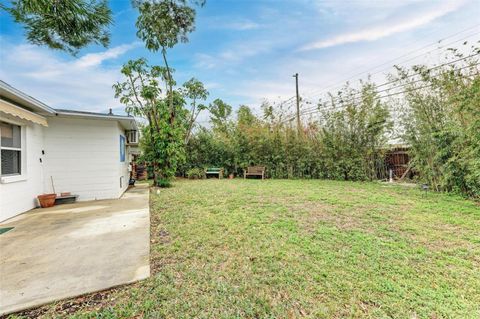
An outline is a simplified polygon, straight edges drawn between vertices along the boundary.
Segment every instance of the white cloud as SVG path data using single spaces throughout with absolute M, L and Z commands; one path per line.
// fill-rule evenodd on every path
M 135 43 L 121 45 L 105 50 L 107 51 L 96 53 L 90 53 L 83 56 L 75 62 L 75 65 L 79 67 L 89 67 L 96 66 L 100 65 L 103 61 L 116 58 L 124 54 L 128 51 L 132 49 L 141 45 L 141 42 L 133 42 Z
M 0 69 L 0 78 L 20 90 L 55 108 L 59 108 L 94 111 L 105 111 L 112 107 L 118 107 L 120 103 L 114 97 L 112 86 L 115 82 L 121 79 L 120 66 L 104 66 L 103 62 L 119 57 L 137 45 L 135 43 L 114 47 L 103 52 L 87 54 L 75 60 L 68 59 L 54 51 L 31 45 L 12 45 L 2 40 L 1 44 L 0 57 L 2 61 Z
M 328 39 L 314 42 L 304 46 L 299 50 L 303 51 L 326 48 L 354 42 L 367 41 L 373 41 L 416 28 L 427 24 L 451 12 L 455 11 L 464 4 L 464 1 L 450 1 L 448 2 L 444 2 L 443 5 L 437 7 L 429 12 L 423 13 L 403 21 L 395 22 L 390 21 L 385 24 L 379 25 L 359 31 L 352 32 L 338 35 Z
M 208 54 L 201 53 L 197 53 L 194 57 L 194 63 L 195 67 L 203 69 L 211 69 L 215 67 L 217 65 L 215 57 L 212 56 Z
M 205 22 L 205 26 L 210 29 L 217 30 L 227 30 L 242 31 L 261 29 L 264 25 L 249 18 L 245 18 L 237 16 L 238 15 L 233 16 L 229 15 L 220 15 L 211 17 Z
M 396 9 L 405 5 L 411 4 L 415 4 L 425 2 L 425 0 L 405 0 L 401 1 L 395 0 L 370 1 L 366 0 L 362 1 L 332 1 L 318 0 L 314 0 L 310 2 L 321 12 L 325 12 L 327 8 L 329 13 L 343 11 L 347 11 L 351 12 L 352 7 L 359 9 L 377 10 L 378 9 L 385 10 L 392 9 Z
M 247 30 L 251 30 L 260 28 L 261 25 L 255 22 L 248 20 L 240 20 L 242 21 L 237 21 L 231 22 L 226 24 L 225 27 L 226 28 L 234 30 L 242 31 Z
M 266 68 L 258 78 L 253 77 L 248 81 L 239 82 L 230 88 L 225 84 L 227 92 L 244 98 L 253 105 L 259 106 L 264 98 L 272 102 L 284 101 L 295 96 L 295 81 L 291 75 L 297 72 L 300 74 L 299 81 L 300 95 L 304 98 L 303 107 L 312 107 L 305 101 L 310 100 L 316 102 L 320 98 L 325 98 L 328 91 L 334 93 L 346 83 L 347 79 L 353 87 L 357 87 L 360 79 L 366 80 L 369 73 L 376 72 L 370 79 L 377 84 L 387 82 L 386 74 L 394 71 L 393 62 L 389 65 L 383 63 L 389 61 L 393 58 L 400 57 L 406 53 L 423 46 L 432 39 L 424 39 L 424 43 L 402 43 L 402 45 L 394 46 L 378 43 L 378 45 L 362 49 L 361 54 L 357 51 L 349 50 L 344 50 L 334 55 L 325 56 L 321 59 L 314 56 L 306 57 L 301 55 L 293 56 L 287 56 L 276 62 L 283 68 Z M 442 61 L 444 49 L 414 58 L 406 57 L 395 62 L 407 67 L 416 64 L 424 64 L 431 65 Z M 287 105 L 293 108 L 295 99 L 291 99 Z
M 216 89 L 221 88 L 223 86 L 220 83 L 212 81 L 213 82 L 206 82 L 204 85 L 207 90 Z
M 256 40 L 249 39 L 245 41 L 240 41 L 232 44 L 215 54 L 196 53 L 194 61 L 195 67 L 203 69 L 210 69 L 237 64 L 243 62 L 247 59 L 261 54 L 265 54 L 271 51 L 276 46 L 280 44 L 274 42 L 276 41 Z
M 268 52 L 271 48 L 272 44 L 267 42 L 263 42 L 253 43 L 253 41 L 245 41 L 247 42 L 238 43 L 227 49 L 222 51 L 218 56 L 219 60 L 230 62 L 240 62 L 245 59 L 251 57 L 255 56 L 259 54 Z

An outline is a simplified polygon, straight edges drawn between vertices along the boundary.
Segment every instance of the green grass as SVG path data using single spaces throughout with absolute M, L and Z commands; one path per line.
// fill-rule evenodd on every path
M 72 315 L 79 318 L 88 317 L 114 318 L 125 317 L 180 318 L 480 318 L 480 205 L 455 196 L 433 193 L 423 194 L 419 189 L 374 183 L 356 183 L 312 180 L 207 180 L 203 181 L 178 181 L 170 189 L 161 189 L 159 195 L 152 195 L 152 264 L 154 275 L 148 280 L 110 292 L 107 301 L 97 306 L 82 306 Z M 62 314 L 59 307 L 51 306 L 43 316 Z

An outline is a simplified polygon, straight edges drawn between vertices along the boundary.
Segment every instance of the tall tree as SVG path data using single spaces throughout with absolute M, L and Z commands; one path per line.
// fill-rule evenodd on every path
M 133 0 L 133 4 L 139 11 L 139 15 L 136 24 L 138 30 L 136 35 L 144 42 L 147 49 L 154 52 L 161 51 L 167 72 L 169 89 L 169 101 L 171 112 L 171 117 L 174 118 L 173 107 L 173 87 L 175 84 L 170 69 L 167 58 L 167 49 L 172 48 L 179 42 L 188 42 L 188 34 L 195 30 L 195 10 L 190 4 L 204 6 L 205 0 L 192 1 L 184 0 Z
M 170 109 L 161 88 L 162 83 L 165 79 L 165 68 L 160 66 L 149 66 L 145 59 L 129 60 L 123 67 L 121 71 L 126 81 L 114 83 L 115 95 L 126 107 L 127 112 L 147 119 L 148 123 L 144 132 L 143 150 L 145 159 L 152 164 L 154 175 L 154 182 L 157 186 L 159 181 L 157 177 L 166 182 L 174 176 L 177 165 L 184 159 L 184 149 L 183 140 L 185 127 L 184 125 L 186 113 L 183 97 L 177 92 L 173 92 L 175 112 L 180 119 L 171 123 Z
M 216 99 L 210 104 L 209 109 L 211 115 L 210 119 L 212 123 L 215 130 L 219 132 L 226 133 L 228 132 L 228 125 L 229 119 L 232 113 L 232 107 L 220 99 Z
M 209 94 L 202 82 L 194 78 L 192 78 L 183 84 L 182 93 L 184 97 L 190 99 L 191 103 L 190 108 L 190 115 L 187 124 L 187 129 L 185 139 L 185 144 L 187 144 L 189 140 L 194 124 L 200 112 L 208 108 L 202 104 L 197 105 L 197 100 L 206 100 Z
M 237 112 L 237 119 L 238 125 L 243 126 L 251 126 L 257 119 L 248 106 L 244 105 L 240 105 L 240 106 Z
M 105 0 L 18 0 L 11 2 L 11 7 L 0 3 L 0 7 L 7 12 L 13 17 L 14 21 L 23 25 L 26 31 L 27 40 L 32 44 L 49 46 L 49 48 L 62 50 L 74 55 L 82 48 L 92 43 L 108 46 L 110 37 L 108 29 L 112 22 L 112 13 Z

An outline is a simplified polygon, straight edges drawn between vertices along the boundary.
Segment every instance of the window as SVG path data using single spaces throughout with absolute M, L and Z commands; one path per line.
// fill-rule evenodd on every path
M 126 145 L 125 144 L 125 136 L 121 135 L 120 136 L 120 162 L 125 162 Z
M 1 176 L 21 175 L 21 169 L 21 154 L 21 127 L 10 123 L 0 122 L 0 134 L 1 140 L 0 144 L 1 160 Z

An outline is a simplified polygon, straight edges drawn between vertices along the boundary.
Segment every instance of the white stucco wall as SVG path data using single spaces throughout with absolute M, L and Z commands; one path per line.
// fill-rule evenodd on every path
M 43 193 L 43 165 L 40 161 L 41 157 L 43 161 L 42 153 L 43 137 L 43 128 L 39 125 L 28 122 L 20 121 L 16 118 L 14 119 L 3 116 L 1 120 L 22 126 L 26 136 L 21 140 L 24 144 L 25 156 L 21 158 L 26 162 L 22 166 L 24 170 L 20 181 L 0 183 L 0 222 L 18 214 L 29 210 L 37 206 L 36 196 Z
M 123 176 L 122 183 L 122 187 L 123 188 L 119 189 L 117 197 L 120 197 L 125 191 L 128 187 L 129 180 L 130 176 L 130 171 L 129 173 L 128 168 L 130 161 L 128 146 L 127 146 L 125 150 L 125 160 L 124 162 L 120 162 L 120 154 L 118 154 L 118 158 L 119 176 Z M 126 140 L 125 133 L 125 129 L 121 127 L 121 125 L 117 123 L 117 139 L 118 143 L 117 146 L 117 150 L 121 149 L 120 148 L 120 140 L 119 136 L 121 135 L 125 137 L 125 142 Z
M 28 122 L 20 122 L 16 119 L 2 117 L 1 120 L 24 126 L 25 138 L 25 174 L 21 180 L 7 183 L 0 183 L 0 222 L 36 207 L 38 203 L 35 196 L 45 193 L 53 193 L 51 176 L 57 194 L 64 192 L 70 192 L 79 196 L 78 201 L 119 198 L 128 187 L 129 176 L 128 167 L 129 163 L 128 148 L 125 152 L 125 162 L 120 162 L 120 135 L 124 135 L 124 130 L 117 121 L 89 119 L 79 119 L 63 117 L 48 117 L 48 128 Z M 119 180 L 123 177 L 121 187 Z
M 51 178 L 52 176 L 56 193 L 69 192 L 79 195 L 79 201 L 117 198 L 128 188 L 128 178 L 124 174 L 128 175 L 128 162 L 120 163 L 120 134 L 124 135 L 123 130 L 116 121 L 107 120 L 60 118 L 48 118 L 49 127 L 45 129 L 44 138 L 45 159 L 44 172 L 44 187 L 46 192 L 52 192 Z M 124 176 L 122 186 L 120 187 L 120 176 Z

